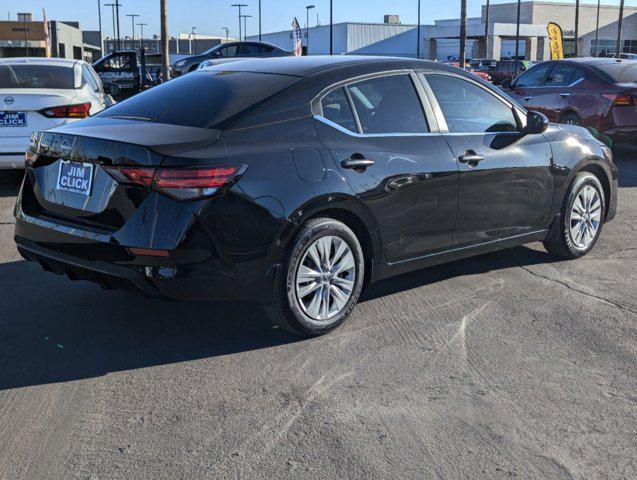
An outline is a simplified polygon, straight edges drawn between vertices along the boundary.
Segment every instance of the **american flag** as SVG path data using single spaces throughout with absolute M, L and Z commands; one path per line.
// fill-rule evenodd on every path
M 293 35 L 293 47 L 295 56 L 302 56 L 302 34 L 300 26 L 296 17 L 292 21 Z

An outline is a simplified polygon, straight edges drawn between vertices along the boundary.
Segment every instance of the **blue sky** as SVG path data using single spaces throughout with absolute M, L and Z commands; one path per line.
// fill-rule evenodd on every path
M 234 3 L 249 4 L 246 13 L 254 16 L 248 20 L 248 34 L 256 34 L 258 30 L 257 10 L 258 0 L 168 0 L 169 30 L 171 34 L 190 31 L 194 25 L 199 34 L 224 35 L 222 27 L 229 27 L 231 36 L 238 36 L 237 9 L 229 6 Z M 0 9 L 0 18 L 5 19 L 9 16 L 14 20 L 19 11 L 32 12 L 37 19 L 41 19 L 43 7 L 49 20 L 79 20 L 85 30 L 97 29 L 97 0 L 21 0 L 6 2 Z M 385 13 L 399 14 L 403 23 L 416 23 L 416 0 L 334 0 L 334 22 L 351 21 L 381 22 Z M 323 24 L 329 23 L 329 0 L 262 0 L 262 27 L 264 32 L 288 29 L 293 17 L 297 17 L 301 26 L 305 24 L 305 5 L 314 4 L 316 8 L 310 18 L 310 24 L 315 25 L 317 12 Z M 142 15 L 135 22 L 148 24 L 144 31 L 147 35 L 159 32 L 159 0 L 120 0 L 120 28 L 123 35 L 131 35 L 131 19 L 123 15 L 133 13 Z M 422 0 L 422 23 L 430 23 L 435 19 L 460 17 L 460 0 Z M 103 7 L 103 31 L 105 36 L 112 35 L 112 20 L 110 7 Z M 479 16 L 481 5 L 487 0 L 468 0 L 468 16 Z M 601 3 L 618 5 L 620 0 L 606 0 Z M 626 5 L 637 6 L 637 0 L 625 0 Z M 492 0 L 492 3 L 507 3 L 512 0 Z M 582 3 L 596 3 L 596 0 L 582 0 Z M 101 0 L 103 5 L 113 0 Z

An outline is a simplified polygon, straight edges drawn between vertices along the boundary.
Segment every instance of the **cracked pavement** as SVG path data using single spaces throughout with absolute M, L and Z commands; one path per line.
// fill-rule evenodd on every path
M 258 307 L 225 303 L 187 304 L 146 299 L 125 292 L 103 291 L 95 285 L 69 281 L 21 260 L 12 242 L 12 208 L 19 185 L 18 175 L 0 171 L 0 479 L 119 479 L 288 478 L 292 479 L 385 478 L 637 479 L 637 269 L 637 150 L 616 154 L 621 177 L 617 220 L 605 225 L 601 239 L 591 254 L 577 261 L 554 261 L 537 243 L 409 274 L 372 286 L 346 324 L 330 336 L 302 341 L 271 328 Z

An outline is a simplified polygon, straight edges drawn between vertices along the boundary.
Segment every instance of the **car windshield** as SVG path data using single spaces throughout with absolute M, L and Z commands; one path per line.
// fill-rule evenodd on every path
M 74 89 L 74 69 L 69 66 L 42 65 L 24 64 L 2 64 L 0 67 L 0 88 L 36 88 L 59 89 Z
M 633 61 L 617 61 L 611 63 L 595 65 L 595 68 L 599 70 L 613 83 L 633 83 L 637 82 L 637 62 Z
M 299 81 L 299 77 L 284 75 L 244 72 L 220 72 L 208 70 L 200 70 L 158 86 L 111 107 L 95 115 L 99 117 L 116 118 L 132 118 L 157 123 L 204 128 L 213 128 L 252 107 L 256 106 L 281 91 Z

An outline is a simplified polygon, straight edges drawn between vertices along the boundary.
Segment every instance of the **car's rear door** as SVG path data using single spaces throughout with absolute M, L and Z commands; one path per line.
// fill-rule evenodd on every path
M 335 86 L 315 103 L 316 127 L 320 139 L 330 151 L 337 169 L 360 199 L 369 209 L 376 219 L 386 260 L 391 263 L 413 258 L 450 246 L 457 212 L 458 178 L 457 166 L 448 146 L 439 131 L 429 103 L 422 103 L 425 93 L 413 72 L 390 72 L 379 76 L 374 76 Z
M 546 112 L 547 117 L 553 122 L 562 122 L 565 112 L 568 109 L 572 94 L 576 88 L 584 79 L 584 70 L 571 62 L 557 62 L 548 75 L 546 79 L 543 87 L 547 93 L 546 98 L 547 107 Z
M 431 97 L 440 127 L 458 163 L 459 171 L 459 200 L 457 225 L 454 232 L 454 247 L 474 245 L 530 233 L 546 228 L 550 221 L 549 217 L 553 188 L 553 175 L 551 171 L 551 150 L 549 142 L 541 135 L 522 134 L 513 105 L 497 93 L 466 77 L 450 73 L 430 72 L 422 75 L 427 90 Z

